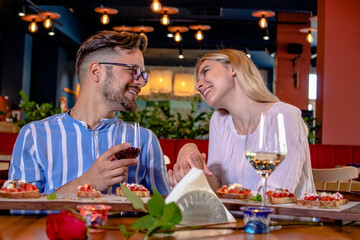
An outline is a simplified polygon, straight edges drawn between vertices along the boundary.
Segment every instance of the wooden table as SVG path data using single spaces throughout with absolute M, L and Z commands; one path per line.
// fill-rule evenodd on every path
M 0 209 L 5 210 L 11 209 L 38 210 L 61 210 L 76 209 L 76 205 L 89 204 L 106 204 L 112 206 L 111 211 L 116 212 L 126 211 L 125 212 L 135 211 L 131 203 L 124 198 L 117 196 L 114 200 L 114 196 L 105 195 L 98 199 L 78 199 L 76 196 L 63 198 L 59 193 L 57 199 L 53 200 L 49 200 L 44 196 L 38 199 L 0 199 Z M 274 209 L 274 214 L 298 217 L 306 217 L 323 218 L 336 220 L 359 221 L 360 223 L 360 210 L 359 197 L 357 193 L 348 193 L 347 199 L 353 200 L 347 205 L 350 207 L 343 210 L 335 211 L 332 209 L 323 209 L 303 207 L 297 207 L 286 205 L 270 205 L 268 206 Z M 239 211 L 241 206 L 259 206 L 262 204 L 250 201 L 247 203 L 242 200 L 232 199 L 220 199 L 227 209 L 235 211 Z
M 278 226 L 271 230 L 269 234 L 248 234 L 241 230 L 222 229 L 220 230 L 202 230 L 182 231 L 166 237 L 154 237 L 154 239 L 220 239 L 226 240 L 239 239 L 267 240 L 310 239 L 325 239 L 329 240 L 354 239 L 358 239 L 360 235 L 360 224 L 356 223 L 346 226 L 342 226 L 331 223 L 322 226 L 298 225 L 288 225 Z M 48 239 L 46 235 L 46 216 L 10 216 L 2 215 L 0 218 L 0 239 L 14 239 L 18 240 L 37 239 L 37 240 Z M 101 233 L 91 233 L 88 239 L 125 239 L 118 230 L 107 230 Z M 115 226 L 123 224 L 128 225 L 137 219 L 133 217 L 123 217 L 119 216 L 108 217 L 108 226 Z M 221 226 L 236 227 L 243 227 L 243 220 L 239 218 L 237 224 L 227 224 Z

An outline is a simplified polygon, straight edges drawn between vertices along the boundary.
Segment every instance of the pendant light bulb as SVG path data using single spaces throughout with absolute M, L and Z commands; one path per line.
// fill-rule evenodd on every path
M 259 27 L 262 29 L 268 28 L 267 27 L 268 24 L 266 19 L 263 14 L 261 18 L 259 21 Z
M 43 23 L 44 28 L 48 29 L 51 28 L 52 24 L 52 22 L 49 16 L 47 16 L 47 17 Z
M 165 11 L 165 13 L 162 17 L 160 21 L 162 25 L 165 25 L 166 26 L 170 24 L 170 19 L 166 13 Z
M 29 28 L 28 28 L 31 33 L 35 33 L 38 29 L 38 27 L 34 19 L 33 19 L 29 26 Z
M 180 32 L 176 32 L 175 36 L 174 37 L 174 41 L 176 42 L 180 42 L 182 40 L 182 36 L 181 36 Z
M 183 59 L 184 58 L 183 51 L 180 47 L 179 52 L 178 58 L 180 59 Z
M 160 11 L 162 7 L 161 3 L 157 0 L 153 0 L 152 5 L 151 3 L 151 7 L 152 11 L 157 12 L 159 12 Z
M 109 17 L 106 12 L 102 15 L 102 16 L 100 20 L 103 25 L 107 25 L 110 21 Z
M 195 39 L 199 41 L 202 41 L 204 37 L 204 36 L 201 30 L 198 30 L 195 35 Z
M 312 37 L 311 31 L 309 31 L 306 37 L 307 42 L 312 43 L 314 40 L 313 35 Z
M 48 33 L 49 36 L 54 36 L 55 34 L 55 26 L 54 24 L 51 28 L 51 29 Z

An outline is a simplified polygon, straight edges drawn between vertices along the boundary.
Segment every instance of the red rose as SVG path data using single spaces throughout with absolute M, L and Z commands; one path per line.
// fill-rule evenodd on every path
M 86 222 L 78 215 L 70 211 L 64 211 L 57 214 L 51 214 L 47 217 L 46 222 L 47 226 L 46 227 L 46 234 L 50 240 L 64 240 L 87 239 L 87 231 Z

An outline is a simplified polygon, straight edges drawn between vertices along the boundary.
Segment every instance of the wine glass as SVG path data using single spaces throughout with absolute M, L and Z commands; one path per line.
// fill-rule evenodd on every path
M 122 143 L 130 143 L 130 147 L 115 154 L 115 158 L 118 159 L 136 158 L 140 153 L 141 146 L 140 141 L 140 128 L 139 123 L 135 122 L 136 123 L 130 122 L 124 122 L 120 125 L 119 125 L 115 131 L 115 135 L 113 141 L 114 141 L 113 145 L 116 145 Z
M 245 149 L 245 155 L 248 160 L 262 178 L 262 206 L 266 206 L 266 193 L 267 179 L 270 175 L 284 159 L 287 153 L 286 139 L 285 132 L 284 117 L 282 113 L 267 113 L 263 112 L 259 114 L 251 114 L 249 120 L 246 138 Z

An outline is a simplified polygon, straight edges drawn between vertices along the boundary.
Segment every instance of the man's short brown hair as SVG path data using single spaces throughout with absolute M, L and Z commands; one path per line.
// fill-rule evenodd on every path
M 121 49 L 130 51 L 138 49 L 142 52 L 146 50 L 147 45 L 148 41 L 146 35 L 140 35 L 136 33 L 123 32 L 109 31 L 101 31 L 95 35 L 91 36 L 81 45 L 77 53 L 76 60 L 76 71 L 79 77 L 80 66 L 90 54 L 104 50 L 112 50 L 116 51 L 116 49 Z

